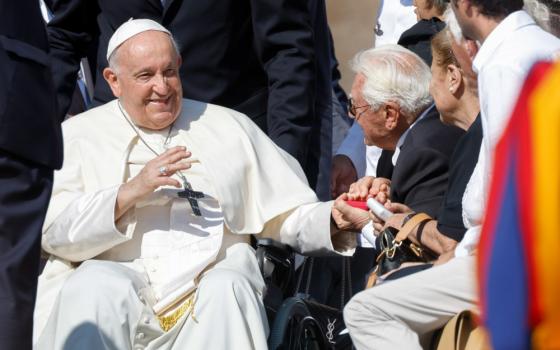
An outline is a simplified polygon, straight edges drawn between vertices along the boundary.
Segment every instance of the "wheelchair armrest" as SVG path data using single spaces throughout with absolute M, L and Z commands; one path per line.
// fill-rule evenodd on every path
M 288 245 L 281 243 L 280 242 L 270 238 L 260 238 L 262 239 L 257 239 L 256 242 L 257 247 L 263 247 L 266 249 L 271 249 L 276 251 L 281 252 L 291 253 L 292 251 L 291 247 Z
M 273 285 L 279 287 L 282 292 L 288 292 L 293 283 L 293 278 L 295 273 L 294 264 L 295 255 L 290 246 L 281 243 L 272 239 L 257 239 L 256 244 L 256 256 L 259 267 L 264 279 L 268 286 Z

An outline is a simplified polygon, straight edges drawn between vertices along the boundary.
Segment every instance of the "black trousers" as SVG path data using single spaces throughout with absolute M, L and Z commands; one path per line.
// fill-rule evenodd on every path
M 17 349 L 31 349 L 32 339 L 33 316 L 39 271 L 41 232 L 52 188 L 53 170 L 45 166 L 34 163 L 0 150 L 0 349 L 6 350 Z

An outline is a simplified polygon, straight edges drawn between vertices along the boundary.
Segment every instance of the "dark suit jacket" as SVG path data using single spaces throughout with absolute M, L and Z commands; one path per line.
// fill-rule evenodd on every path
M 439 118 L 439 112 L 433 106 L 428 114 L 411 129 L 402 146 L 392 174 L 391 183 L 391 201 L 405 204 L 417 212 L 424 212 L 435 218 L 447 188 L 449 165 L 451 156 L 457 143 L 464 131 L 453 126 L 444 125 Z
M 52 7 L 54 17 L 48 27 L 55 81 L 58 91 L 61 119 L 68 109 L 80 58 L 86 55 L 91 44 L 97 45 L 98 49 L 94 100 L 101 104 L 114 98 L 100 72 L 108 65 L 105 58 L 108 41 L 116 28 L 130 18 L 149 18 L 161 23 L 172 32 L 179 45 L 183 62 L 180 73 L 182 78 L 184 97 L 217 104 L 236 109 L 248 115 L 281 147 L 297 158 L 313 183 L 317 174 L 317 149 L 319 143 L 310 141 L 312 134 L 319 134 L 322 119 L 315 113 L 316 83 L 313 37 L 308 2 L 295 0 L 166 0 L 163 8 L 160 0 L 53 0 Z
M 458 142 L 450 162 L 449 181 L 445 196 L 439 211 L 437 228 L 439 232 L 457 241 L 461 241 L 466 231 L 463 221 L 462 210 L 462 201 L 465 190 L 477 163 L 483 135 L 480 113 L 470 127 Z
M 429 20 L 421 20 L 403 33 L 398 40 L 398 44 L 412 51 L 421 57 L 428 66 L 430 66 L 432 61 L 431 42 L 432 37 L 445 27 L 445 23 L 435 17 Z
M 55 114 L 56 106 L 48 55 L 48 45 L 43 22 L 37 1 L 33 0 L 0 1 L 0 149 L 33 162 L 52 168 L 60 168 L 62 161 L 62 150 L 60 126 Z

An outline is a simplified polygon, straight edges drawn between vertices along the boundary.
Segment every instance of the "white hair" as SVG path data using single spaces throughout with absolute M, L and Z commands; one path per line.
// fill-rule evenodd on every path
M 111 54 L 108 59 L 108 65 L 112 70 L 117 71 L 118 69 L 118 62 L 117 64 L 118 59 L 117 58 L 119 50 L 122 46 L 122 44 L 115 48 L 114 50 Z M 168 34 L 171 41 L 173 47 L 178 57 L 180 57 L 180 50 L 178 45 L 176 41 L 173 36 L 174 35 Z
M 447 27 L 451 33 L 453 37 L 456 42 L 460 43 L 464 40 L 464 36 L 463 35 L 462 30 L 458 22 L 454 12 L 450 9 L 448 9 L 444 14 L 445 24 L 446 22 Z
M 406 116 L 415 118 L 433 102 L 429 89 L 431 77 L 430 69 L 422 59 L 410 50 L 398 45 L 384 45 L 366 50 L 359 53 L 354 57 L 351 63 L 353 70 L 365 77 L 362 93 L 365 100 L 372 105 L 372 110 L 377 110 L 388 102 L 394 102 L 398 104 Z
M 551 31 L 551 12 L 549 8 L 544 4 L 537 0 L 524 0 L 524 8 L 531 16 L 540 27 L 549 32 Z

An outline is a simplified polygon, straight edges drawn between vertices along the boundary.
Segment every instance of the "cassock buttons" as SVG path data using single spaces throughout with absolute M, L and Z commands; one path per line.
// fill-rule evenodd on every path
M 141 340 L 145 338 L 145 334 L 141 332 L 137 334 L 136 337 L 137 340 Z
M 146 317 L 144 317 L 143 321 L 145 324 L 149 324 L 150 323 L 150 319 L 147 315 Z

